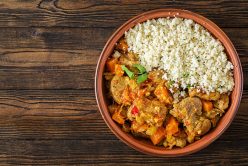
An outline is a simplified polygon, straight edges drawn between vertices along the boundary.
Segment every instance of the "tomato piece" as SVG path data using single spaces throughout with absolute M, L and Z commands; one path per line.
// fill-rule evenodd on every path
M 132 110 L 131 109 L 131 113 L 134 115 L 137 115 L 139 112 L 138 108 L 135 106 L 134 106 Z

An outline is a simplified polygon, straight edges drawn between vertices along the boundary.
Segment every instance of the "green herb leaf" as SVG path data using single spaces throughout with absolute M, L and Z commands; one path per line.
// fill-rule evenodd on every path
M 168 80 L 168 85 L 171 86 L 176 82 L 170 80 L 169 82 Z
M 145 66 L 144 68 L 142 65 L 138 64 L 134 64 L 133 67 L 136 67 L 139 71 L 140 73 L 138 74 L 142 74 L 146 72 Z
M 134 79 L 134 73 L 129 70 L 125 65 L 120 66 L 122 67 L 122 71 L 123 69 L 127 75 L 132 79 Z
M 190 84 L 187 84 L 187 87 L 188 89 L 192 87 Z
M 139 84 L 147 80 L 148 76 L 148 74 L 146 73 L 143 74 L 138 76 L 137 81 L 138 85 Z
M 185 73 L 184 72 L 183 77 L 188 77 L 189 75 L 189 73 Z

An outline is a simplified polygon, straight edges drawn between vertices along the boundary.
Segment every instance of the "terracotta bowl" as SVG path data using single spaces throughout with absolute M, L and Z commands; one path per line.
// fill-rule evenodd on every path
M 116 136 L 129 146 L 141 152 L 152 155 L 169 157 L 172 156 L 180 156 L 190 154 L 200 150 L 206 147 L 218 138 L 229 126 L 234 118 L 239 106 L 242 94 L 243 88 L 243 76 L 241 64 L 237 53 L 232 43 L 225 33 L 215 24 L 211 21 L 204 17 L 195 13 L 186 10 L 174 9 L 160 9 L 143 13 L 129 20 L 120 27 L 114 33 L 109 39 L 106 44 L 101 54 L 97 65 L 95 77 L 95 92 L 96 98 L 100 112 L 103 118 L 108 126 Z M 174 17 L 178 17 L 191 19 L 206 28 L 214 36 L 221 41 L 224 46 L 229 59 L 234 66 L 234 72 L 235 86 L 233 91 L 231 94 L 230 106 L 229 108 L 219 122 L 216 128 L 213 129 L 199 140 L 182 148 L 177 148 L 170 150 L 166 149 L 163 147 L 154 146 L 149 140 L 145 140 L 134 137 L 130 134 L 123 132 L 121 128 L 112 120 L 107 108 L 108 101 L 106 97 L 106 92 L 104 84 L 104 80 L 103 75 L 105 63 L 107 59 L 111 54 L 114 48 L 115 43 L 123 36 L 124 32 L 131 28 L 137 24 L 145 21 L 149 19 L 154 19 L 162 17 Z

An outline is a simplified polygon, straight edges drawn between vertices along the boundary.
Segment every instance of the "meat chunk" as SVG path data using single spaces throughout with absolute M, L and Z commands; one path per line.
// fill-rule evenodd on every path
M 213 127 L 215 127 L 221 116 L 223 115 L 224 111 L 217 108 L 214 108 L 210 111 L 208 111 L 204 112 L 204 115 L 209 119 L 210 119 L 211 122 Z
M 112 115 L 120 109 L 120 106 L 116 104 L 112 104 L 114 105 L 109 105 L 108 108 L 109 111 L 111 115 Z
M 120 39 L 118 43 L 116 45 L 116 49 L 122 52 L 123 53 L 127 53 L 128 51 L 128 46 L 125 39 L 123 38 L 121 39 Z
M 124 77 L 114 76 L 111 81 L 110 84 L 110 91 L 113 98 L 118 104 L 125 104 L 125 102 L 123 98 L 123 94 L 125 95 L 124 91 L 126 91 L 128 89 L 130 81 L 128 80 L 131 80 L 127 77 Z
M 172 135 L 168 134 L 166 135 L 166 139 L 164 141 L 163 145 L 166 147 L 168 147 L 168 149 L 172 149 L 174 145 L 175 146 L 183 148 L 185 146 L 186 146 L 187 141 L 187 137 L 186 133 L 182 130 L 180 130 L 176 135 Z
M 139 59 L 138 55 L 132 52 L 128 52 L 127 55 L 128 58 L 132 61 L 136 61 L 136 63 Z
M 205 100 L 211 100 L 215 101 L 219 99 L 220 97 L 220 93 L 218 92 L 210 92 L 209 94 L 197 91 L 197 89 L 192 88 L 190 89 L 189 90 L 189 96 L 191 97 L 195 97 L 195 96 Z
M 128 119 L 132 121 L 135 120 L 137 123 L 142 124 L 146 123 L 147 124 L 150 126 L 161 127 L 165 119 L 166 115 L 168 111 L 165 105 L 156 100 L 150 100 L 146 98 L 138 98 L 133 101 L 133 105 L 128 109 L 127 115 Z
M 170 113 L 180 121 L 183 123 L 186 128 L 186 132 L 188 135 L 188 141 L 193 143 L 195 136 L 199 136 L 203 135 L 209 131 L 211 127 L 211 123 L 209 119 L 205 118 L 202 113 L 202 103 L 200 99 L 195 97 L 189 97 L 182 100 L 182 101 L 176 104 L 174 104 L 174 107 L 171 111 L 170 109 Z
M 209 119 L 206 118 L 202 116 L 198 119 L 200 120 L 196 120 L 194 126 L 194 128 L 192 129 L 197 136 L 199 136 L 203 135 L 207 133 L 211 127 L 211 123 L 210 123 Z
M 133 68 L 134 63 L 135 64 L 138 64 L 140 62 L 136 60 L 133 60 L 130 58 L 124 55 L 119 58 L 119 63 L 128 67 L 132 69 L 132 70 L 136 68 Z
M 220 99 L 214 102 L 214 107 L 219 108 L 217 109 L 223 110 L 227 109 L 229 104 L 229 96 L 226 94 L 222 94 L 220 97 Z
M 153 70 L 149 72 L 148 75 L 148 79 L 150 79 L 153 83 L 158 84 L 159 84 L 165 81 L 162 79 L 163 74 L 164 74 L 163 70 Z
M 186 120 L 186 118 L 194 118 L 196 116 L 201 116 L 202 112 L 202 104 L 200 99 L 195 97 L 189 97 L 182 100 L 182 101 L 176 104 L 174 104 L 174 109 L 173 109 L 169 112 L 175 117 L 181 122 L 183 121 L 181 120 Z
M 212 119 L 213 119 L 217 116 L 223 116 L 221 115 L 225 112 L 224 111 L 217 108 L 214 108 L 210 111 L 204 112 L 204 114 L 207 118 Z
M 166 138 L 163 144 L 165 147 L 168 147 L 168 149 L 172 149 L 174 145 L 175 146 L 182 148 L 185 146 L 186 146 L 187 140 L 186 142 L 186 138 L 174 137 L 176 136 L 168 135 L 170 136 L 166 136 Z

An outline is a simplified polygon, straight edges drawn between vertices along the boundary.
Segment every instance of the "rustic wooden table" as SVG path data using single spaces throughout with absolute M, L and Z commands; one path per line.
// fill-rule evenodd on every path
M 17 165 L 23 164 L 34 165 L 40 164 L 49 165 L 59 164 L 112 165 L 167 165 L 204 165 L 208 164 L 217 165 L 248 165 L 248 41 L 248 0 L 232 1 L 219 0 L 213 1 L 148 1 L 125 0 L 121 1 L 65 0 L 31 0 L 27 1 L 13 0 L 2 1 L 0 3 L 0 130 L 0 165 L 12 164 Z M 94 94 L 94 75 L 97 61 L 100 53 L 105 43 L 110 36 L 119 26 L 132 17 L 145 11 L 159 8 L 179 8 L 191 10 L 209 18 L 222 28 L 231 39 L 236 47 L 243 66 L 244 76 L 244 91 L 241 105 L 237 115 L 232 124 L 221 137 L 207 148 L 197 153 L 185 157 L 173 158 L 161 158 L 145 155 L 132 149 L 123 143 L 113 135 L 102 119 L 97 107 Z

